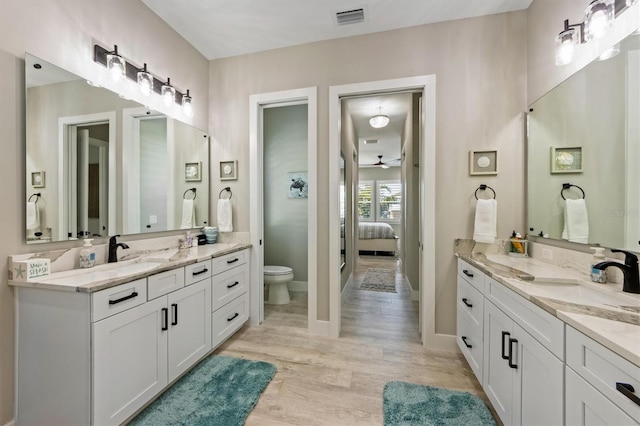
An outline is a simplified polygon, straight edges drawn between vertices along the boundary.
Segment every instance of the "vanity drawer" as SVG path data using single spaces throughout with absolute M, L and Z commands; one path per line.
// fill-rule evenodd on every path
M 241 327 L 248 318 L 249 310 L 249 299 L 248 292 L 244 294 L 213 313 L 212 318 L 212 342 L 214 348 L 224 341 L 228 337 L 234 333 L 237 329 Z
M 464 313 L 469 316 L 473 323 L 482 328 L 484 309 L 484 297 L 482 293 L 465 280 L 459 277 L 458 280 L 458 299 L 457 308 L 460 313 Z
M 247 291 L 249 271 L 247 266 L 245 265 L 242 267 L 233 269 L 217 275 L 213 279 L 212 302 L 212 309 L 215 311 Z
M 631 385 L 635 391 L 634 395 L 640 398 L 640 368 L 573 328 L 567 325 L 566 337 L 567 341 L 567 365 L 576 372 L 585 380 L 640 424 L 640 407 L 616 388 L 616 383 L 623 383 Z
M 147 301 L 147 279 L 143 278 L 135 281 L 110 288 L 93 293 L 91 299 L 91 321 L 95 322 L 144 303 Z
M 212 264 L 210 259 L 208 260 L 185 266 L 185 286 L 187 286 L 203 280 L 210 277 L 212 274 Z
M 212 267 L 214 275 L 224 272 L 238 266 L 242 265 L 246 263 L 248 259 L 248 250 L 244 250 L 237 252 L 233 253 L 212 259 Z
M 458 276 L 465 280 L 475 287 L 479 291 L 484 294 L 485 278 L 485 274 L 479 269 L 471 265 L 463 260 L 459 259 L 458 262 Z
M 564 360 L 564 322 L 544 310 L 508 288 L 504 285 L 487 276 L 486 280 L 485 297 L 491 301 L 504 312 L 513 319 L 534 338 L 561 360 Z
M 459 312 L 457 318 L 457 343 L 460 349 L 480 383 L 482 383 L 483 353 L 484 353 L 483 336 L 483 328 L 474 323 L 472 319 L 464 312 Z
M 148 300 L 151 300 L 181 288 L 185 286 L 185 276 L 184 267 L 174 269 L 148 277 Z

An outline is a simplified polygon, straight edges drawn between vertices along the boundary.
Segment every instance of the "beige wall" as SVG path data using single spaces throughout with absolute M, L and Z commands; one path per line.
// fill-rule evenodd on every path
M 105 69 L 92 62 L 93 43 L 97 43 L 107 47 L 118 43 L 120 52 L 131 61 L 147 62 L 153 74 L 170 76 L 179 89 L 190 89 L 197 112 L 192 122 L 195 126 L 203 129 L 207 128 L 208 61 L 139 1 L 119 0 L 51 0 L 47 1 L 29 0 L 1 0 L 0 5 L 0 88 L 4 98 L 0 106 L 0 133 L 2 137 L 2 154 L 0 158 L 0 197 L 5 207 L 0 210 L 0 307 L 0 426 L 8 422 L 13 418 L 14 394 L 14 350 L 13 291 L 7 284 L 7 257 L 12 254 L 31 252 L 37 250 L 78 246 L 80 242 L 57 243 L 38 247 L 26 245 L 24 239 L 25 145 L 24 54 L 28 52 L 86 78 L 95 78 Z
M 312 86 L 318 86 L 318 153 L 310 153 L 318 158 L 318 320 L 329 320 L 328 196 L 334 188 L 328 188 L 328 86 L 431 74 L 436 74 L 437 157 L 436 242 L 436 329 L 438 333 L 455 334 L 455 260 L 453 256 L 453 240 L 457 237 L 471 237 L 474 203 L 473 192 L 481 182 L 489 184 L 499 193 L 500 236 L 507 236 L 513 228 L 523 229 L 523 112 L 526 106 L 526 11 L 518 12 L 414 27 L 400 30 L 327 41 L 212 61 L 210 65 L 210 128 L 212 137 L 212 150 L 222 159 L 239 159 L 238 197 L 234 229 L 249 231 L 249 196 L 249 157 L 249 95 Z M 469 149 L 498 149 L 502 160 L 500 174 L 496 177 L 484 178 L 468 177 L 468 157 Z M 223 183 L 213 178 L 211 191 L 219 190 Z

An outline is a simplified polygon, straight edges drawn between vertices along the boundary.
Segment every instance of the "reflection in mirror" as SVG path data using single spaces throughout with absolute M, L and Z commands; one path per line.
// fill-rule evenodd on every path
M 534 235 L 636 251 L 640 251 L 640 130 L 638 126 L 640 114 L 640 36 L 632 34 L 620 43 L 620 54 L 607 60 L 595 61 L 573 75 L 533 104 L 528 115 L 528 224 Z
M 340 192 L 339 196 L 340 214 L 340 269 L 341 271 L 345 268 L 346 264 L 346 254 L 345 231 L 346 205 L 346 192 L 345 181 L 346 177 L 345 170 L 345 160 L 344 153 L 341 152 L 340 165 Z
M 102 88 L 91 86 L 83 79 L 27 53 L 25 61 L 26 103 L 26 228 L 27 243 L 39 243 L 87 237 L 101 237 L 187 228 L 182 220 L 184 206 L 183 191 L 196 187 L 196 200 L 192 201 L 195 217 L 191 227 L 204 226 L 208 220 L 209 170 L 208 135 L 178 121 L 145 109 L 141 105 Z M 152 118 L 163 125 L 151 126 L 135 117 Z

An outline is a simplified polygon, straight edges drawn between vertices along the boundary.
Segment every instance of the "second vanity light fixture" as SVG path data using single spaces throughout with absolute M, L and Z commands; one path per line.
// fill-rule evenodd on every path
M 141 69 L 125 60 L 118 52 L 117 45 L 112 52 L 98 45 L 94 45 L 94 62 L 104 65 L 109 71 L 113 82 L 127 78 L 137 83 L 141 93 L 145 96 L 155 93 L 161 96 L 164 104 L 168 107 L 178 103 L 183 109 L 183 113 L 189 117 L 193 116 L 193 110 L 192 99 L 188 89 L 185 94 L 177 90 L 171 83 L 170 78 L 165 81 L 160 80 L 148 72 L 146 62 Z
M 577 24 L 570 24 L 568 19 L 564 21 L 564 29 L 556 37 L 555 63 L 559 66 L 571 63 L 576 53 L 577 46 L 602 37 L 612 28 L 614 20 L 616 16 L 616 10 L 621 11 L 635 4 L 639 0 L 593 0 L 586 9 L 584 21 Z

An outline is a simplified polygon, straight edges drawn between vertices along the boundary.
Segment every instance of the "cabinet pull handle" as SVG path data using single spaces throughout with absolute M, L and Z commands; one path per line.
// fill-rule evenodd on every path
M 110 300 L 108 301 L 109 305 L 114 305 L 121 302 L 134 298 L 138 296 L 138 292 L 134 291 L 131 294 L 115 300 Z
M 513 349 L 513 343 L 515 343 L 517 348 L 518 339 L 509 338 L 509 344 L 508 363 L 509 367 L 514 368 L 512 369 L 517 369 L 517 365 L 513 360 L 513 356 L 515 351 Z
M 173 317 L 171 325 L 174 326 L 178 324 L 178 307 L 177 303 L 174 303 L 170 306 L 172 306 L 172 317 Z
M 506 360 L 510 358 L 509 357 L 506 353 L 505 355 L 505 337 L 511 336 L 510 335 L 510 333 L 505 331 L 502 332 L 501 347 L 501 355 L 502 359 Z
M 475 277 L 473 276 L 475 275 L 469 272 L 469 271 L 465 269 L 464 271 L 463 269 L 463 273 L 467 276 L 471 278 Z
M 207 270 L 209 269 L 205 268 L 197 272 L 192 272 L 192 276 L 195 276 L 203 274 L 209 271 Z
M 633 394 L 635 393 L 635 389 L 634 388 L 631 384 L 619 382 L 616 382 L 616 389 L 633 402 L 637 405 L 640 406 L 640 399 L 637 395 Z
M 462 301 L 467 307 L 472 308 L 473 306 L 473 304 L 469 303 L 467 298 L 462 298 Z
M 467 348 L 472 348 L 472 345 L 467 342 L 467 337 L 465 336 L 461 336 L 461 338 Z
M 162 323 L 161 330 L 164 331 L 168 330 L 168 308 L 163 308 L 161 309 L 162 313 Z
M 240 283 L 237 281 L 236 280 L 233 284 L 227 285 L 228 290 L 229 289 L 234 287 Z
M 232 264 L 240 260 L 238 259 L 240 258 L 235 258 L 235 259 L 227 261 L 227 264 Z
M 235 313 L 234 315 L 229 318 L 227 318 L 228 323 L 229 322 L 233 320 L 240 315 L 238 314 L 240 313 Z

